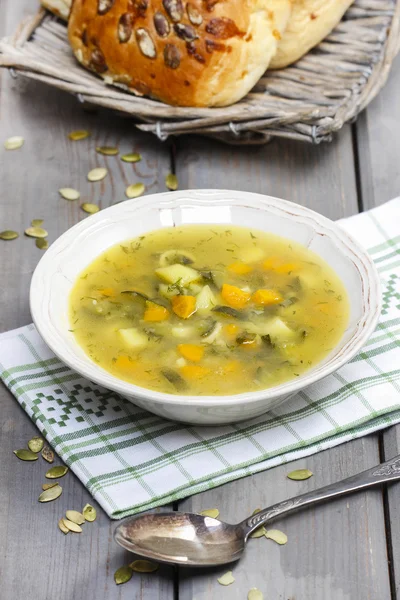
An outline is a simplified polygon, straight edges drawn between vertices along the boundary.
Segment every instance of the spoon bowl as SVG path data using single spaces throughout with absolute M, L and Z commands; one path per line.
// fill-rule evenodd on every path
M 239 559 L 245 548 L 245 533 L 242 525 L 231 525 L 210 517 L 191 513 L 171 512 L 167 513 L 154 513 L 127 519 L 118 526 L 113 534 L 116 542 L 126 549 L 144 557 L 162 562 L 192 566 L 215 566 L 235 561 Z

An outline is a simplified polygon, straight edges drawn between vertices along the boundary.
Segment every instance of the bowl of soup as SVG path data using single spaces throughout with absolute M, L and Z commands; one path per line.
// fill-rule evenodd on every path
M 215 425 L 251 419 L 276 407 L 303 388 L 322 379 L 348 362 L 361 348 L 375 328 L 380 312 L 380 295 L 378 274 L 368 254 L 338 225 L 311 210 L 283 200 L 253 193 L 222 190 L 192 190 L 154 195 L 120 203 L 93 215 L 71 228 L 54 243 L 39 262 L 32 279 L 30 298 L 32 318 L 43 339 L 61 360 L 88 379 L 118 393 L 143 408 L 164 417 L 193 424 Z

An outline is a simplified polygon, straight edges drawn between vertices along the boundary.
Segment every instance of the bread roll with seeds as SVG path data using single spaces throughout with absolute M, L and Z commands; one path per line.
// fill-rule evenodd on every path
M 67 21 L 69 16 L 70 11 L 72 2 L 72 0 L 41 0 L 42 6 L 47 9 L 53 13 L 57 16 Z
M 278 45 L 277 52 L 271 61 L 270 68 L 275 69 L 283 68 L 295 62 L 320 42 L 334 29 L 354 0 L 293 0 L 293 7 L 291 17 L 288 25 Z
M 291 0 L 157 0 L 75 0 L 71 11 L 68 30 L 70 43 L 79 62 L 110 82 L 126 84 L 135 94 L 149 96 L 172 105 L 204 107 L 230 105 L 246 95 L 264 73 L 277 49 L 277 44 L 288 22 L 291 10 Z

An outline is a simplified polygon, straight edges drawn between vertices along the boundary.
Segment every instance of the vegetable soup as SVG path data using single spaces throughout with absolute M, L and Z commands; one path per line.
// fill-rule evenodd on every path
M 196 395 L 229 395 L 264 389 L 298 377 L 328 355 L 342 337 L 348 322 L 349 304 L 344 286 L 333 270 L 318 256 L 298 243 L 268 233 L 231 226 L 186 225 L 181 227 L 161 229 L 110 248 L 91 263 L 78 278 L 70 296 L 70 324 L 77 341 L 92 360 L 117 377 L 142 387 L 166 393 Z

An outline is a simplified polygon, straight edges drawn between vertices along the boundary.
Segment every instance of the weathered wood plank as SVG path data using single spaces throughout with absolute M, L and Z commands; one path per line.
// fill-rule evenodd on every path
M 126 184 L 143 181 L 149 191 L 164 190 L 164 178 L 169 169 L 169 150 L 152 136 L 142 135 L 131 127 L 128 121 L 104 111 L 94 114 L 85 113 L 82 106 L 72 97 L 44 86 L 12 79 L 7 72 L 2 72 L 0 94 L 0 204 L 1 228 L 17 229 L 22 236 L 17 241 L 1 243 L 0 331 L 30 323 L 28 296 L 31 274 L 42 254 L 35 246 L 34 240 L 25 238 L 22 234 L 32 218 L 44 218 L 50 242 L 79 220 L 88 217 L 79 207 L 79 202 L 69 202 L 59 198 L 58 189 L 65 186 L 75 187 L 81 191 L 83 201 L 95 202 L 104 207 L 123 199 Z M 2 458 L 0 473 L 0 561 L 1 582 L 0 599 L 33 597 L 63 600 L 163 599 L 173 599 L 173 570 L 164 566 L 155 577 L 136 575 L 128 585 L 117 587 L 113 579 L 114 570 L 133 559 L 113 542 L 112 535 L 115 524 L 98 508 L 98 521 L 85 525 L 83 534 L 63 535 L 57 528 L 58 520 L 68 508 L 80 509 L 88 502 L 93 502 L 90 495 L 72 473 L 65 476 L 63 496 L 54 503 L 43 505 L 37 502 L 47 465 L 41 460 L 33 464 L 20 462 L 11 451 L 24 445 L 38 431 L 8 391 L 1 385 L 0 390 L 1 417 L 0 450 Z M 31 0 L 7 1 L 2 8 L 0 26 L 4 32 L 12 30 L 23 14 L 34 11 Z M 118 145 L 123 152 L 140 151 L 144 161 L 135 165 L 124 164 L 118 157 L 104 157 L 95 153 L 95 146 Z M 107 166 L 110 174 L 103 183 L 89 183 L 86 179 L 87 171 L 96 166 Z M 27 141 L 21 150 L 7 153 L 3 148 L 3 140 L 11 135 L 23 135 Z M 91 139 L 73 143 L 66 138 L 69 131 L 82 128 L 92 130 Z
M 275 524 L 289 535 L 289 543 L 283 549 L 264 539 L 253 540 L 245 557 L 235 568 L 236 583 L 225 591 L 215 580 L 224 571 L 195 573 L 180 570 L 180 598 L 202 600 L 220 597 L 245 598 L 250 587 L 257 587 L 264 592 L 265 597 L 302 600 L 321 597 L 325 600 L 363 600 L 377 597 L 388 600 L 390 593 L 387 567 L 382 496 L 378 490 L 351 497 L 292 516 Z M 335 219 L 357 213 L 357 195 L 351 133 L 350 127 L 344 129 L 332 144 L 316 147 L 279 141 L 262 148 L 245 148 L 224 146 L 198 139 L 178 140 L 177 171 L 181 188 L 206 187 L 241 189 L 279 196 L 307 206 Z M 285 474 L 297 465 L 282 466 L 201 494 L 180 503 L 179 510 L 201 511 L 206 508 L 219 507 L 222 518 L 230 522 L 239 521 L 252 512 L 254 508 L 270 504 L 309 489 L 343 478 L 379 462 L 377 435 L 363 440 L 355 441 L 296 463 L 312 469 L 316 474 L 309 482 L 298 484 L 286 480 Z

